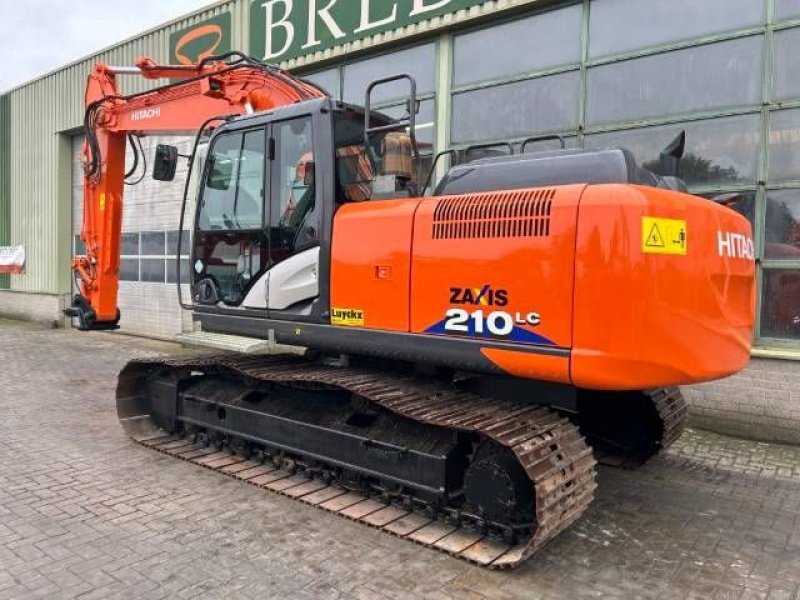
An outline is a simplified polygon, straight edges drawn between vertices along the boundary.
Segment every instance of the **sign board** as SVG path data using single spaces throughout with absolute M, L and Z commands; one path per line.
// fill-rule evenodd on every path
M 210 18 L 191 25 L 170 34 L 169 41 L 170 60 L 171 64 L 192 65 L 209 56 L 230 52 L 232 36 L 231 31 L 231 12 L 224 12 Z
M 24 273 L 25 261 L 25 251 L 24 246 L 0 246 L 0 274 L 20 274 Z
M 484 3 L 488 0 L 250 0 L 250 54 L 267 62 L 276 63 L 329 48 Z

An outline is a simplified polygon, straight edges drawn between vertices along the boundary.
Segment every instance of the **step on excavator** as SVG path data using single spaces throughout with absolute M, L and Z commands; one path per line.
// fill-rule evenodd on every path
M 118 376 L 117 411 L 124 430 L 138 443 L 483 566 L 515 567 L 580 518 L 594 497 L 597 461 L 629 469 L 639 466 L 680 436 L 687 410 L 678 385 L 714 380 L 740 371 L 749 359 L 754 317 L 754 262 L 750 222 L 721 203 L 687 194 L 675 170 L 685 142 L 682 135 L 661 154 L 661 176 L 641 167 L 625 149 L 527 151 L 550 135 L 517 145 L 480 146 L 426 157 L 415 137 L 416 84 L 408 74 L 384 78 L 367 86 L 363 107 L 342 103 L 314 84 L 237 52 L 185 66 L 161 66 L 144 57 L 133 68 L 97 64 L 88 79 L 85 114 L 83 255 L 72 259 L 78 293 L 67 312 L 82 330 L 117 329 L 120 315 L 117 305 L 123 196 L 128 141 L 139 164 L 141 136 L 180 132 L 194 136 L 179 227 L 191 218 L 188 265 L 176 254 L 179 300 L 205 331 L 263 339 L 304 348 L 303 355 L 231 353 L 132 360 Z M 408 86 L 407 114 L 394 119 L 371 107 L 376 88 Z M 158 181 L 173 181 L 181 157 L 175 146 L 157 145 L 151 174 Z M 127 75 L 170 82 L 130 96 L 121 94 L 116 78 Z M 440 158 L 458 158 L 433 187 L 429 189 Z

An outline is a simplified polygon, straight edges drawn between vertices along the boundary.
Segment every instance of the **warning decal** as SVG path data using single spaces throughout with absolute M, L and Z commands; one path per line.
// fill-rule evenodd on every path
M 673 219 L 650 217 L 642 217 L 642 251 L 646 253 L 687 255 L 687 230 L 686 221 Z

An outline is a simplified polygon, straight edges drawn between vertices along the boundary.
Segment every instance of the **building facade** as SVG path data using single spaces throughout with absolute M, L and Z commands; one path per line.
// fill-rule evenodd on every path
M 239 50 L 290 69 L 322 85 L 335 97 L 362 105 L 368 82 L 403 70 L 416 77 L 420 101 L 417 135 L 429 153 L 477 144 L 510 142 L 494 149 L 519 152 L 526 137 L 560 133 L 571 147 L 626 146 L 643 165 L 658 169 L 658 152 L 683 129 L 688 135 L 681 175 L 692 192 L 700 195 L 739 194 L 735 207 L 753 222 L 758 263 L 758 316 L 753 363 L 741 376 L 687 389 L 696 423 L 751 436 L 800 442 L 800 61 L 800 0 L 484 0 L 240 0 L 217 3 L 0 95 L 0 245 L 25 245 L 27 261 L 23 275 L 0 276 L 0 313 L 56 321 L 71 292 L 70 255 L 79 248 L 81 189 L 80 153 L 84 81 L 95 61 L 130 65 L 137 56 L 148 55 L 160 62 L 191 62 L 207 54 Z M 181 186 L 146 179 L 126 191 L 120 300 L 123 331 L 167 338 L 191 326 L 191 319 L 177 307 L 174 256 Z M 375 100 L 388 113 L 403 112 L 404 90 L 386 86 Z M 126 92 L 142 91 L 149 84 L 133 78 L 121 82 Z M 527 144 L 526 151 L 547 148 L 550 142 Z M 188 138 L 171 138 L 169 142 L 188 145 Z M 161 139 L 148 138 L 144 150 Z

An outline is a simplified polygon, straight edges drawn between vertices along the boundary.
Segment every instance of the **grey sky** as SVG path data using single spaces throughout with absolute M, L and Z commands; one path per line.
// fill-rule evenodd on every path
M 0 91 L 4 91 L 35 78 L 58 67 L 208 4 L 211 0 L 147 0 L 125 1 L 71 0 L 18 0 L 14 2 L 4 2 L 0 22 L 0 40 L 5 51 L 0 77 Z

